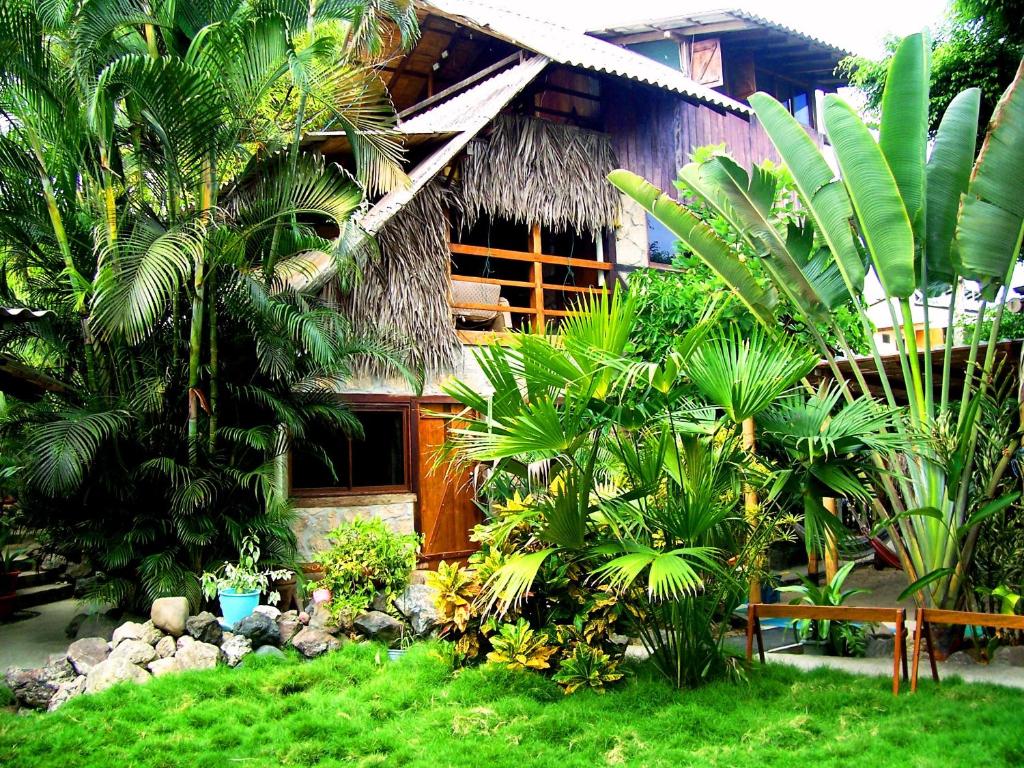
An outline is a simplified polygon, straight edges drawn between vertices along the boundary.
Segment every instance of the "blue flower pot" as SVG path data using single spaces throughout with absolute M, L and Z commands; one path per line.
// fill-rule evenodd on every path
M 219 594 L 220 603 L 225 622 L 228 626 L 233 627 L 239 622 L 253 613 L 255 609 L 259 604 L 260 594 L 258 590 L 243 592 L 238 592 L 232 588 L 228 590 L 222 590 Z

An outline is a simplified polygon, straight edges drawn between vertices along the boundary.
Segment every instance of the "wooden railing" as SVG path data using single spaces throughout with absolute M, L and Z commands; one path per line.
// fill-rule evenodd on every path
M 523 280 L 452 274 L 451 279 L 458 282 L 493 285 L 530 290 L 529 306 L 506 306 L 498 304 L 462 303 L 452 303 L 453 309 L 505 312 L 530 316 L 536 329 L 543 330 L 549 318 L 569 316 L 572 311 L 564 309 L 546 308 L 545 293 L 550 291 L 565 294 L 607 294 L 608 288 L 602 284 L 594 286 L 543 282 L 543 265 L 556 265 L 574 269 L 585 269 L 605 273 L 611 270 L 611 264 L 601 261 L 541 253 L 540 227 L 536 226 L 531 231 L 529 252 L 457 243 L 450 243 L 450 249 L 453 254 L 486 258 L 497 261 L 522 262 L 530 264 L 529 279 Z

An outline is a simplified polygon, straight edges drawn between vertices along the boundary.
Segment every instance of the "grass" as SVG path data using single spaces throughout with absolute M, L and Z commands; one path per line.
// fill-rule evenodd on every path
M 35 766 L 92 766 L 220 768 L 229 766 L 398 766 L 496 768 L 626 766 L 873 766 L 1021 765 L 1024 761 L 1019 715 L 1024 707 L 1024 692 L 947 680 L 940 688 L 925 683 L 919 694 L 892 697 L 887 679 L 855 677 L 828 670 L 805 673 L 775 665 L 752 670 L 748 684 L 714 684 L 695 691 L 675 691 L 646 668 L 637 669 L 627 683 L 602 696 L 587 691 L 566 697 L 556 685 L 538 675 L 485 667 L 452 673 L 434 646 L 420 645 L 398 662 L 389 662 L 378 646 L 351 646 L 310 663 L 264 659 L 238 670 L 223 669 L 161 678 L 143 686 L 120 686 L 101 695 L 77 698 L 56 713 L 18 716 L 0 712 L 0 765 L 24 768 Z

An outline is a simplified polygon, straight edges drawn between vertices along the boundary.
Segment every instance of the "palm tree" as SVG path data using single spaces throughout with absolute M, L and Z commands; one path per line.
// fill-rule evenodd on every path
M 311 292 L 292 289 L 287 277 L 305 272 L 326 252 L 344 270 L 366 249 L 350 250 L 354 220 L 366 196 L 403 182 L 393 106 L 372 64 L 395 27 L 401 45 L 412 42 L 418 29 L 412 4 L 371 0 L 312 3 L 304 12 L 277 0 L 177 3 L 147 0 L 87 0 L 58 4 L 13 0 L 0 7 L 0 105 L 7 129 L 0 135 L 0 295 L 5 303 L 46 307 L 54 316 L 46 327 L 5 329 L 0 348 L 56 374 L 71 386 L 69 395 L 11 407 L 3 425 L 5 452 L 17 451 L 23 466 L 22 506 L 34 521 L 45 520 L 56 543 L 85 548 L 109 576 L 101 596 L 118 601 L 184 593 L 200 600 L 195 574 L 219 547 L 235 550 L 248 531 L 271 535 L 270 550 L 283 559 L 289 549 L 288 506 L 280 481 L 279 461 L 289 438 L 299 442 L 359 425 L 333 396 L 356 358 L 375 355 L 404 373 L 400 350 L 353 335 L 345 318 Z M 346 131 L 355 160 L 351 171 L 299 152 L 298 141 L 307 127 L 329 119 Z

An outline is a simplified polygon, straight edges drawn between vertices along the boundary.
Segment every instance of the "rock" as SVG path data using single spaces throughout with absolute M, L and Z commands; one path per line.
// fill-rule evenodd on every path
M 210 644 L 196 641 L 191 638 L 187 638 L 191 643 L 179 649 L 175 657 L 183 670 L 210 669 L 215 668 L 221 656 L 220 647 Z
M 72 680 L 74 676 L 69 663 L 65 662 L 66 666 L 54 665 L 31 669 L 9 668 L 5 675 L 5 682 L 20 706 L 35 709 L 46 709 L 62 683 Z
M 297 617 L 300 623 L 304 625 L 308 625 L 311 619 L 309 613 L 305 611 L 301 611 L 303 612 L 298 613 Z
M 274 646 L 267 645 L 261 647 L 254 652 L 254 655 L 261 656 L 267 656 L 277 658 L 285 658 L 285 654 L 281 649 Z
M 281 645 L 288 643 L 303 626 L 296 617 L 287 617 L 283 615 L 277 621 Z
M 257 648 L 266 645 L 277 645 L 282 641 L 276 621 L 264 613 L 253 613 L 240 621 L 234 629 L 235 633 L 249 639 L 253 648 Z
M 182 669 L 181 665 L 177 658 L 173 657 L 165 657 L 156 659 L 148 664 L 147 668 L 154 677 L 160 677 L 169 674 L 180 672 Z
M 190 636 L 185 635 L 177 639 L 176 644 L 176 652 L 179 653 L 195 644 L 197 641 Z
M 403 634 L 404 626 L 401 622 L 389 615 L 379 611 L 370 611 L 357 617 L 354 622 L 354 627 L 367 637 L 389 643 L 399 638 Z
M 85 637 L 75 641 L 68 647 L 67 656 L 75 671 L 80 675 L 87 675 L 95 665 L 105 660 L 110 652 L 107 641 L 101 637 Z
M 177 650 L 175 640 L 171 635 L 166 635 L 160 639 L 154 647 L 155 652 L 159 658 L 168 658 L 173 656 Z
M 79 563 L 70 563 L 67 567 L 64 574 L 65 578 L 72 581 L 85 578 L 91 575 L 93 570 L 91 565 L 87 560 Z
M 144 669 L 134 664 L 122 657 L 114 659 L 109 658 L 93 667 L 86 679 L 86 692 L 91 694 L 100 692 L 122 682 L 146 683 L 152 676 Z
M 112 635 L 110 643 L 112 648 L 116 648 L 118 645 L 126 640 L 137 640 L 141 641 L 148 633 L 142 623 L 128 621 L 124 623 L 115 629 Z
M 133 664 L 144 666 L 158 657 L 157 653 L 152 646 L 147 643 L 140 640 L 125 640 L 116 647 L 109 655 L 108 660 L 112 659 L 117 660 L 123 659 Z
M 977 664 L 976 659 L 966 651 L 957 651 L 949 656 L 944 660 L 944 664 L 951 666 L 958 666 L 962 667 L 967 666 L 973 666 Z
M 291 642 L 294 647 L 307 658 L 313 658 L 319 656 L 328 651 L 338 650 L 341 644 L 339 640 L 326 632 L 312 627 L 305 627 L 292 638 Z
M 66 664 L 69 664 L 67 654 L 66 652 L 62 653 L 55 653 L 47 655 L 46 666 L 62 667 Z
M 186 597 L 163 597 L 155 600 L 152 605 L 150 617 L 154 625 L 159 629 L 171 635 L 178 637 L 184 634 L 186 627 L 186 622 L 189 616 L 189 604 Z
M 228 666 L 233 667 L 237 666 L 242 660 L 244 656 L 252 652 L 252 645 L 250 640 L 245 636 L 238 634 L 224 641 L 220 647 Z M 262 646 L 265 647 L 274 647 L 272 646 Z
M 48 711 L 53 711 L 71 699 L 85 693 L 87 677 L 84 675 L 80 675 L 69 681 L 61 682 L 53 696 L 50 700 L 47 707 Z
M 86 576 L 75 578 L 73 584 L 73 596 L 77 598 L 83 598 L 96 587 L 102 583 L 103 579 L 100 575 L 86 575 Z
M 165 635 L 160 629 L 156 628 L 151 620 L 142 624 L 143 630 L 140 640 L 147 643 L 152 646 L 155 646 Z
M 189 617 L 186 622 L 186 630 L 188 635 L 202 642 L 217 645 L 221 643 L 223 635 L 223 629 L 215 616 L 208 611 L 203 611 L 197 615 Z
M 100 637 L 107 641 L 111 640 L 113 633 L 120 623 L 115 619 L 107 614 L 91 613 L 93 614 L 79 613 L 71 620 L 66 631 L 67 637 L 72 638 Z
M 254 613 L 262 614 L 267 616 L 271 619 L 276 621 L 281 615 L 281 611 L 273 605 L 259 605 L 254 609 Z
M 371 604 L 371 609 L 376 611 L 387 612 L 391 610 L 394 607 L 391 598 L 382 591 L 376 591 Z
M 872 635 L 868 637 L 865 649 L 865 657 L 872 658 L 892 658 L 895 650 L 895 636 L 891 634 L 887 635 Z
M 1020 645 L 1016 646 L 1000 646 L 995 652 L 991 661 L 992 665 L 1019 667 L 1024 667 L 1024 646 Z
M 393 602 L 399 613 L 406 617 L 409 621 L 415 634 L 421 636 L 428 634 L 437 624 L 439 620 L 439 615 L 435 606 L 436 590 L 424 584 L 410 584 Z
M 333 634 L 335 634 L 340 631 L 341 625 L 338 618 L 332 615 L 327 603 L 320 603 L 312 606 L 312 611 L 308 612 L 309 615 L 308 626 Z

